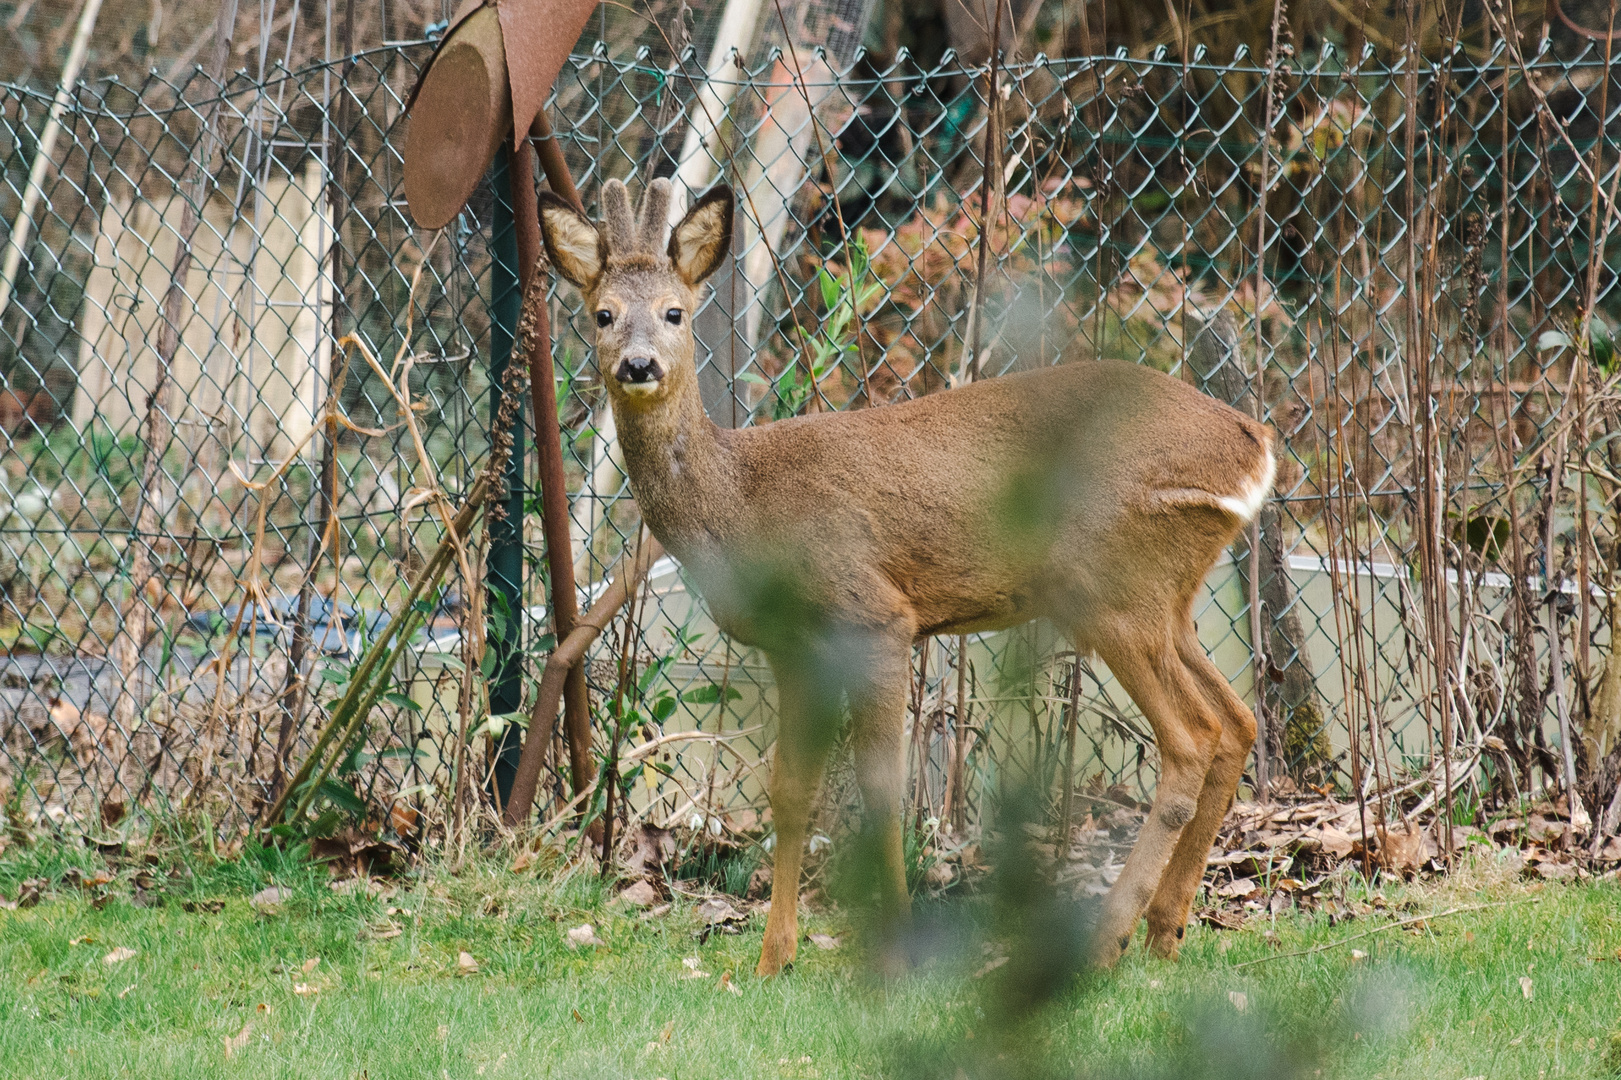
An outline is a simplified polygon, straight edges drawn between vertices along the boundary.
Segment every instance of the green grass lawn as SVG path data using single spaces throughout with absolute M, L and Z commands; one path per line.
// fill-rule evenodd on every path
M 762 917 L 738 935 L 717 935 L 700 944 L 690 901 L 652 918 L 612 905 L 592 875 L 517 874 L 490 863 L 394 880 L 390 896 L 335 893 L 309 868 L 242 860 L 158 875 L 165 892 L 160 906 L 135 907 L 125 868 L 99 911 L 83 891 L 58 884 L 37 907 L 0 912 L 0 1075 L 26 1077 L 200 1076 L 693 1078 L 834 1077 L 1375 1077 L 1441 1080 L 1621 1076 L 1621 888 L 1614 882 L 1532 889 L 1478 867 L 1443 886 L 1383 888 L 1395 917 L 1505 900 L 1507 904 L 1383 932 L 1310 957 L 1276 956 L 1390 924 L 1392 915 L 1375 913 L 1332 927 L 1320 913 L 1256 921 L 1243 931 L 1192 929 L 1180 964 L 1151 960 L 1135 949 L 1117 971 L 1071 985 L 1050 1004 L 1010 1017 L 1022 958 L 1064 951 L 1035 930 L 1011 963 L 974 978 L 999 951 L 984 901 L 923 908 L 918 972 L 887 984 L 868 975 L 840 913 L 811 914 L 804 930 L 845 937 L 833 951 L 803 944 L 797 969 L 772 982 L 752 977 Z M 0 856 L 0 890 L 13 897 L 24 876 L 59 876 L 65 858 L 94 868 L 93 855 L 33 850 Z M 248 898 L 274 879 L 291 892 L 276 914 L 257 911 Z M 565 931 L 590 921 L 603 944 L 569 949 Z

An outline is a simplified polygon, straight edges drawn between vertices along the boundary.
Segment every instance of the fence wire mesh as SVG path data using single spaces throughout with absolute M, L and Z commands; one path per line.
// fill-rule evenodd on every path
M 572 57 L 553 94 L 554 128 L 588 201 L 604 179 L 672 176 L 691 195 L 722 178 L 739 190 L 736 247 L 695 321 L 704 403 L 717 424 L 741 427 L 817 410 L 867 408 L 1088 353 L 1151 364 L 1270 421 L 1285 446 L 1276 497 L 1198 602 L 1198 627 L 1220 668 L 1268 717 L 1270 769 L 1281 785 L 1348 783 L 1353 731 L 1391 783 L 1430 767 L 1445 736 L 1466 775 L 1495 768 L 1526 789 L 1573 744 L 1594 763 L 1610 751 L 1597 673 L 1609 631 L 1615 417 L 1601 323 L 1587 345 L 1582 316 L 1614 317 L 1615 82 L 1599 47 L 1561 59 L 1504 46 L 1406 65 L 1330 52 L 1296 66 L 1116 55 L 982 68 L 780 52 L 711 80 L 690 52 L 668 67 L 598 51 Z M 402 195 L 403 103 L 433 46 L 423 41 L 258 80 L 102 81 L 75 86 L 0 328 L 0 681 L 0 792 L 14 823 L 90 831 L 135 809 L 204 815 L 223 836 L 247 827 L 306 753 L 351 665 L 444 529 L 427 492 L 461 493 L 489 449 L 497 292 L 516 288 L 501 234 L 506 179 L 492 174 L 454 224 L 434 235 L 414 229 Z M 921 645 L 912 713 L 913 794 L 938 815 L 955 746 L 967 753 L 969 818 L 1001 771 L 1052 761 L 1078 702 L 1077 781 L 1137 798 L 1153 784 L 1148 725 L 1109 676 L 1038 627 Z M 638 746 L 629 804 L 658 822 L 735 827 L 762 811 L 774 698 L 762 659 L 722 640 L 672 564 L 656 566 L 633 634 L 606 633 L 587 666 L 597 711 L 622 679 L 617 643 L 632 641 Z M 474 792 L 485 790 L 509 716 L 465 715 L 470 601 L 483 585 L 458 579 L 412 645 L 329 802 L 348 814 L 443 808 L 466 744 Z M 550 299 L 580 603 L 589 608 L 640 528 L 577 296 L 563 286 Z M 0 216 L 14 221 L 52 97 L 0 83 Z M 526 710 L 549 641 L 539 516 L 524 515 L 524 609 L 505 618 L 520 629 Z M 421 449 L 384 372 L 410 391 Z M 330 397 L 345 419 L 331 443 L 318 427 Z M 1200 350 L 1199 328 L 1221 311 L 1233 321 Z M 335 468 L 330 513 L 320 491 L 326 461 Z M 566 754 L 546 778 L 563 795 Z M 531 461 L 523 505 L 539 506 Z

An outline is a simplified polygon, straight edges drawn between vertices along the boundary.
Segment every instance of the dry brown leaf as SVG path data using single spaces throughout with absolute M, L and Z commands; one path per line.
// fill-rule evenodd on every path
M 1229 991 L 1227 996 L 1235 1011 L 1242 1013 L 1247 1012 L 1249 1005 L 1249 1001 L 1246 993 L 1239 991 Z
M 115 965 L 126 961 L 138 955 L 137 950 L 125 947 L 117 947 L 103 957 L 103 963 L 107 965 Z
M 1006 955 L 993 957 L 974 973 L 973 977 L 977 979 L 982 977 L 994 971 L 1007 963 L 1009 959 Z
M 674 834 L 668 830 L 643 822 L 629 836 L 623 861 L 631 876 L 650 877 L 661 877 L 665 868 L 674 858 L 677 852 L 677 844 Z
M 525 850 L 519 854 L 510 867 L 511 872 L 516 873 L 520 873 L 532 866 L 535 860 L 535 853 L 531 850 Z
M 1570 827 L 1565 821 L 1545 817 L 1541 814 L 1533 812 L 1530 816 L 1526 828 L 1526 838 L 1538 843 L 1557 846 L 1562 844 Z
M 809 940 L 820 949 L 830 951 L 836 949 L 840 946 L 841 941 L 838 937 L 817 933 L 809 934 Z
M 306 959 L 301 966 L 301 970 L 303 974 L 307 975 L 314 971 L 320 964 L 321 958 L 317 956 Z
M 1537 876 L 1545 880 L 1560 882 L 1575 880 L 1579 875 L 1579 868 L 1572 863 L 1547 860 L 1538 860 L 1531 868 Z
M 1424 830 L 1415 823 L 1405 823 L 1401 829 L 1380 828 L 1376 830 L 1379 842 L 1378 859 L 1381 866 L 1388 871 L 1409 874 L 1416 872 L 1426 859 L 1426 841 Z
M 1522 996 L 1525 1000 L 1530 1001 L 1534 999 L 1534 984 L 1532 979 L 1528 976 L 1520 976 L 1518 981 Z
M 687 971 L 680 978 L 684 980 L 705 979 L 712 977 L 710 973 L 703 970 L 701 958 L 696 956 L 683 959 L 683 966 Z
M 271 915 L 279 913 L 281 904 L 292 896 L 290 890 L 272 886 L 255 894 L 250 901 L 253 907 L 262 914 Z
M 459 951 L 457 961 L 458 972 L 464 975 L 470 975 L 478 973 L 479 969 L 478 961 L 467 951 Z
M 604 943 L 596 936 L 594 926 L 588 923 L 568 930 L 566 934 L 566 943 L 570 949 L 576 949 L 583 946 L 598 946 Z
M 251 1030 L 251 1024 L 245 1023 L 239 1033 L 235 1036 L 228 1036 L 222 1037 L 224 1048 L 224 1057 L 228 1060 L 236 1053 L 245 1048 L 250 1040 Z
M 696 913 L 701 922 L 710 927 L 734 928 L 746 921 L 748 916 L 740 912 L 727 902 L 717 898 L 708 898 L 698 905 Z
M 741 997 L 742 991 L 733 981 L 732 972 L 728 970 L 722 974 L 721 978 L 718 984 L 717 989 L 725 990 Z
M 1196 912 L 1196 918 L 1202 923 L 1217 929 L 1232 930 L 1242 929 L 1244 922 L 1242 914 L 1208 906 Z
M 320 987 L 313 984 L 308 984 L 300 982 L 295 984 L 293 988 L 294 995 L 303 996 L 312 996 L 320 993 Z
M 617 899 L 634 907 L 641 908 L 649 908 L 658 901 L 658 895 L 652 883 L 644 878 L 634 882 L 618 894 Z
M 1336 858 L 1343 859 L 1350 856 L 1354 843 L 1351 835 L 1331 825 L 1324 825 L 1307 835 L 1318 841 L 1323 852 Z

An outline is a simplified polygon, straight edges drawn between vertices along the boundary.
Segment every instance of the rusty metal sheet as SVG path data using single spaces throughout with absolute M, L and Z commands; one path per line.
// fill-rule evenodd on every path
M 421 83 L 412 108 L 404 155 L 404 186 L 406 199 L 417 226 L 427 229 L 441 228 L 457 216 L 480 181 L 513 122 L 501 31 L 495 9 L 483 6 L 464 19 L 441 46 Z
M 497 6 L 506 46 L 506 61 L 510 79 L 515 145 L 528 130 L 544 105 L 551 88 L 590 17 L 597 7 L 597 0 L 500 0 Z
M 405 195 L 416 225 L 428 229 L 443 227 L 460 212 L 509 131 L 516 147 L 542 110 L 550 89 L 596 6 L 596 0 L 501 0 L 495 3 L 463 0 L 444 38 L 406 102 L 410 120 L 404 156 Z

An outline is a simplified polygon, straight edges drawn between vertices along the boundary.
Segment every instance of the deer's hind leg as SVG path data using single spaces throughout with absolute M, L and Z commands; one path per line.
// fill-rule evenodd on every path
M 1105 897 L 1094 930 L 1091 955 L 1098 966 L 1113 965 L 1126 950 L 1137 923 L 1156 892 L 1163 873 L 1186 827 L 1195 819 L 1224 727 L 1202 686 L 1182 660 L 1174 638 L 1185 631 L 1179 626 L 1120 620 L 1128 626 L 1122 634 L 1095 636 L 1096 649 L 1151 723 L 1161 761 L 1161 769 L 1154 802 L 1119 878 Z M 1191 618 L 1185 613 L 1180 619 L 1191 633 Z
M 1157 954 L 1174 960 L 1182 940 L 1194 897 L 1204 874 L 1210 848 L 1233 801 L 1256 733 L 1256 722 L 1250 710 L 1243 705 L 1192 633 L 1177 642 L 1180 656 L 1222 719 L 1222 734 L 1192 822 L 1185 827 L 1147 911 L 1147 946 Z

